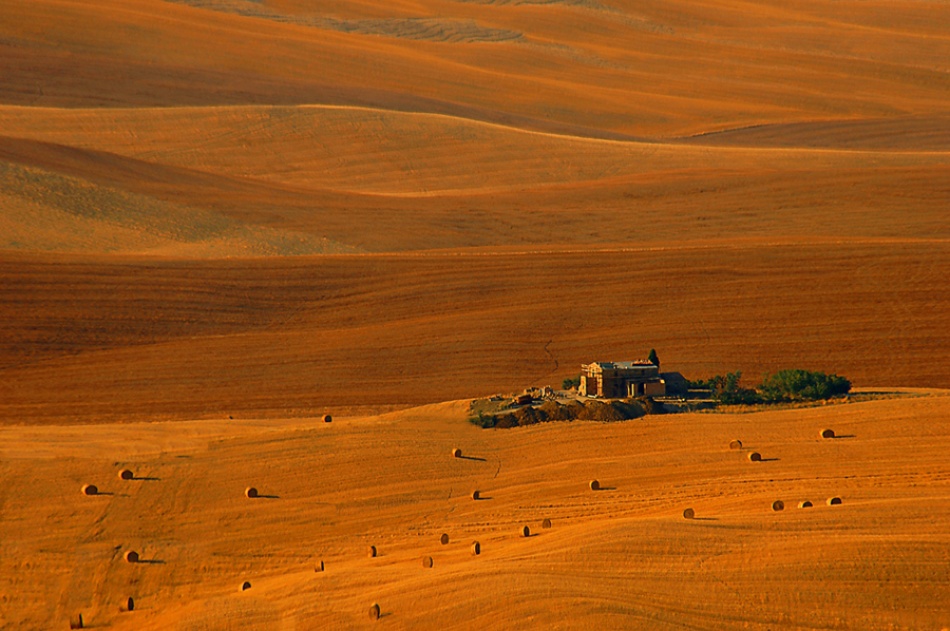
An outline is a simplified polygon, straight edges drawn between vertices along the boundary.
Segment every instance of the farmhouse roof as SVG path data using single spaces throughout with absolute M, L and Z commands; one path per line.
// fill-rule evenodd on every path
M 633 360 L 635 361 L 615 362 L 595 362 L 591 365 L 597 365 L 604 369 L 619 369 L 623 370 L 628 369 L 642 369 L 654 367 L 656 366 L 648 360 Z

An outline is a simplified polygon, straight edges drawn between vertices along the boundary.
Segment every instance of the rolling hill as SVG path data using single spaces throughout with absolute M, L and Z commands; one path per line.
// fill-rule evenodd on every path
M 926 1 L 626 0 L 4 0 L 0 13 L 0 628 L 64 628 L 80 612 L 91 629 L 267 629 L 361 628 L 376 601 L 387 628 L 950 629 L 946 583 L 950 416 L 950 4 Z M 589 361 L 636 359 L 653 347 L 667 368 L 696 379 L 739 369 L 751 383 L 765 373 L 795 367 L 847 375 L 872 400 L 752 414 L 682 414 L 621 423 L 556 423 L 510 430 L 480 430 L 467 422 L 469 399 L 559 383 Z M 102 494 L 81 495 L 82 484 L 97 484 Z M 841 438 L 818 439 L 827 426 Z

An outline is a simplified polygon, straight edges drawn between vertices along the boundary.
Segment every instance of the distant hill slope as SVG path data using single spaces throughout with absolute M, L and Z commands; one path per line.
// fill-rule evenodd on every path
M 0 266 L 0 423 L 100 422 L 129 420 L 318 415 L 324 410 L 383 409 L 553 384 L 577 375 L 582 362 L 635 358 L 656 347 L 666 368 L 694 378 L 740 369 L 754 383 L 766 373 L 796 366 L 844 375 L 860 386 L 893 384 L 931 386 L 950 383 L 950 327 L 946 327 L 950 293 L 950 245 L 947 241 L 827 240 L 808 243 L 759 240 L 588 251 L 451 251 L 442 253 L 274 258 L 225 261 L 186 261 L 155 258 L 1 255 Z
M 0 10 L 0 103 L 76 107 L 333 103 L 455 113 L 500 122 L 510 115 L 539 130 L 554 125 L 640 136 L 674 136 L 767 123 L 887 116 L 945 111 L 950 79 L 946 62 L 950 56 L 950 11 L 944 3 L 766 2 L 753 5 L 717 0 L 711 2 L 614 0 L 602 2 L 460 2 L 453 0 L 383 3 L 348 0 L 328 6 L 301 1 L 193 0 L 105 0 L 95 3 L 42 0 L 8 0 Z
M 950 237 L 944 209 L 950 204 L 950 154 L 932 119 L 862 125 L 768 127 L 672 141 L 613 141 L 539 132 L 442 115 L 335 106 L 83 109 L 0 107 L 0 163 L 6 160 L 4 191 L 9 201 L 6 216 L 9 247 L 79 251 L 165 252 L 182 256 L 285 255 L 327 252 L 390 251 L 531 244 L 585 246 L 621 241 L 644 243 L 743 236 L 822 237 Z M 113 223 L 89 225 L 101 238 L 82 239 L 77 214 L 78 197 L 63 195 L 64 183 L 78 179 L 109 193 Z M 178 245 L 160 246 L 162 228 L 180 222 Z M 900 130 L 913 130 L 922 148 L 912 150 Z M 48 174 L 26 184 L 23 167 Z M 58 220 L 64 221 L 61 236 L 50 238 Z M 107 225 L 127 232 L 109 239 Z M 770 146 L 778 144 L 819 145 L 809 148 Z M 214 248 L 194 243 L 194 239 L 219 243 Z M 34 217 L 39 202 L 47 211 Z
M 137 252 L 192 257 L 570 244 L 574 246 L 749 236 L 946 237 L 950 146 L 950 7 L 937 3 L 759 3 L 612 0 L 548 2 L 428 0 L 388 3 L 347 0 L 326 5 L 294 0 L 104 0 L 94 3 L 45 0 L 9 0 L 0 7 L 0 161 L 4 166 L 2 221 L 8 236 L 0 247 L 42 251 Z M 80 212 L 58 192 L 71 177 L 101 192 L 130 217 Z M 45 173 L 25 185 L 20 168 Z M 181 223 L 181 235 L 163 228 Z

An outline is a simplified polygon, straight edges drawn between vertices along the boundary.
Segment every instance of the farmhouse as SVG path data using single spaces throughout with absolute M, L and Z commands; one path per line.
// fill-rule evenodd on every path
M 660 374 L 658 366 L 647 360 L 624 362 L 596 362 L 582 366 L 579 390 L 581 395 L 609 398 L 620 398 L 642 396 L 663 396 L 668 394 L 667 377 L 668 373 Z M 671 389 L 677 389 L 677 384 Z

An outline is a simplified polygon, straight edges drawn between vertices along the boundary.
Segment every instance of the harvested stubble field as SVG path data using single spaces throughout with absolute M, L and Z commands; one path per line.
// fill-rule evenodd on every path
M 950 628 L 946 602 L 947 441 L 950 374 L 950 5 L 933 2 L 534 1 L 309 2 L 302 0 L 5 0 L 0 12 L 0 627 L 59 628 L 79 614 L 99 629 L 361 627 L 373 602 L 381 605 L 379 625 L 397 627 L 776 628 Z M 924 395 L 817 408 L 484 431 L 465 423 L 465 399 L 559 383 L 588 361 L 638 358 L 656 347 L 666 367 L 694 378 L 740 369 L 753 382 L 766 372 L 795 367 L 834 372 L 880 392 L 920 386 Z M 826 426 L 849 438 L 818 439 Z
M 944 579 L 950 547 L 945 525 L 950 504 L 950 395 L 945 391 L 918 391 L 914 397 L 806 409 L 736 415 L 671 415 L 609 424 L 578 421 L 504 430 L 481 430 L 465 422 L 467 402 L 440 404 L 377 416 L 334 419 L 201 421 L 58 427 L 7 427 L 0 430 L 0 480 L 4 489 L 3 554 L 0 558 L 0 604 L 5 628 L 57 628 L 78 611 L 98 629 L 358 628 L 375 601 L 388 628 L 535 628 L 556 626 L 568 619 L 587 628 L 714 629 L 941 629 L 950 617 L 950 592 Z M 115 462 L 134 467 L 145 480 L 118 481 Z M 78 483 L 92 479 L 111 495 L 83 497 Z M 242 491 L 251 480 L 269 496 L 248 501 Z M 769 459 L 750 464 L 744 450 L 760 449 Z M 821 440 L 816 428 L 834 427 L 841 438 Z M 136 564 L 122 562 L 122 551 L 134 548 L 141 556 Z M 744 438 L 743 453 L 727 448 L 734 435 Z M 130 595 L 136 600 L 134 613 L 118 610 Z M 482 488 L 483 500 L 471 502 L 469 490 Z M 587 483 L 596 477 L 602 489 L 592 494 Z M 785 511 L 772 511 L 776 498 L 785 501 Z M 685 507 L 695 509 L 695 519 L 683 520 Z M 455 444 L 470 458 L 453 458 Z M 479 556 L 471 554 L 472 541 L 482 544 Z M 842 497 L 841 505 L 827 506 L 830 497 Z M 806 499 L 814 508 L 795 508 Z
M 318 416 L 326 410 L 378 409 L 511 391 L 528 384 L 557 385 L 593 358 L 641 355 L 652 346 L 661 349 L 664 364 L 689 376 L 742 367 L 752 378 L 789 366 L 812 366 L 847 376 L 860 385 L 918 384 L 936 387 L 950 380 L 950 285 L 950 244 L 879 240 L 870 242 L 758 243 L 575 252 L 468 252 L 195 262 L 135 258 L 0 254 L 3 378 L 0 382 L 0 414 L 7 422 L 61 423 L 239 416 Z

